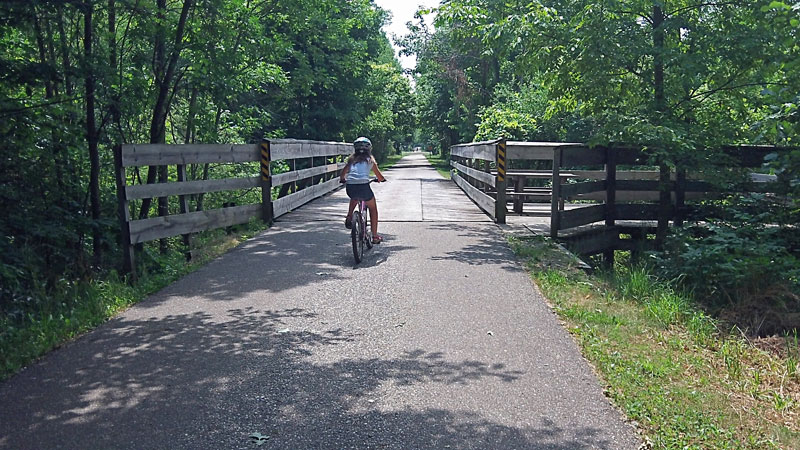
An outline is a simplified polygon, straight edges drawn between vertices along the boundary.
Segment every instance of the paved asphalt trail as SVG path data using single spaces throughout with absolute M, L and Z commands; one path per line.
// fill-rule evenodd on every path
M 639 443 L 635 432 L 608 403 L 595 376 L 502 239 L 499 230 L 450 182 L 444 180 L 416 153 L 385 174 L 391 182 L 375 186 L 386 241 L 368 253 L 363 264 L 354 269 L 347 231 L 342 224 L 346 198 L 341 190 L 281 218 L 273 228 L 154 295 L 98 329 L 55 351 L 0 386 L 0 448 L 27 449 L 75 448 L 188 449 L 410 448 L 559 449 L 593 448 L 634 449 Z M 255 432 L 264 436 L 260 446 L 249 436 Z

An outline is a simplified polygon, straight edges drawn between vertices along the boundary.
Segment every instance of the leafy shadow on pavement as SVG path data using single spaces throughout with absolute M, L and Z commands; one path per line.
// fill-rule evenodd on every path
M 186 276 L 140 303 L 139 307 L 155 307 L 174 297 L 184 298 L 199 297 L 206 299 L 223 301 L 240 299 L 251 292 L 277 292 L 318 283 L 322 274 L 327 281 L 336 280 L 349 280 L 352 276 L 344 271 L 353 269 L 354 262 L 349 231 L 339 226 L 333 227 L 331 223 L 314 222 L 303 224 L 293 224 L 291 228 L 272 230 L 252 239 L 205 266 Z M 392 244 L 390 239 L 366 252 L 363 266 L 377 266 L 390 257 L 392 253 L 412 250 L 414 247 Z
M 351 253 L 351 263 L 354 269 L 361 269 L 369 267 L 375 267 L 380 265 L 388 260 L 392 254 L 408 250 L 412 250 L 416 248 L 415 246 L 400 245 L 393 243 L 396 239 L 395 235 L 381 231 L 379 234 L 385 239 L 381 244 L 374 244 L 372 249 L 365 249 L 364 257 L 360 263 L 356 265 Z M 352 244 L 348 244 L 348 248 L 352 248 Z
M 470 360 L 452 361 L 443 353 L 415 350 L 384 358 L 351 356 L 370 348 L 361 335 L 338 328 L 327 329 L 315 314 L 302 310 L 268 311 L 229 309 L 226 322 L 214 321 L 203 312 L 149 320 L 116 320 L 54 353 L 0 386 L 5 405 L 0 414 L 0 448 L 248 448 L 251 433 L 261 433 L 269 448 L 333 448 L 356 447 L 421 448 L 538 448 L 550 449 L 609 448 L 599 429 L 559 426 L 545 418 L 527 417 L 538 426 L 513 426 L 491 420 L 478 411 L 445 407 L 447 400 L 425 397 L 443 386 L 457 387 L 455 393 L 477 382 L 483 390 L 515 381 L 525 374 L 498 363 Z M 424 396 L 407 402 L 402 396 L 405 391 Z
M 516 272 L 524 272 L 517 259 L 496 227 L 479 224 L 445 223 L 431 224 L 431 229 L 453 232 L 457 232 L 459 237 L 469 237 L 471 241 L 477 238 L 477 242 L 466 245 L 459 249 L 448 252 L 441 256 L 433 256 L 432 260 L 454 260 L 471 265 L 496 265 L 507 271 Z

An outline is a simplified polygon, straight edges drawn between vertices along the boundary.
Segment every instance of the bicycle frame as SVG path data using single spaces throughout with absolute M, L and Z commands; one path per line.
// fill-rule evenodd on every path
M 372 248 L 372 234 L 369 226 L 368 213 L 368 208 L 366 205 L 366 201 L 362 199 L 357 199 L 357 209 L 353 212 L 351 235 L 354 257 L 357 264 L 361 262 L 363 258 L 364 247 Z
M 353 212 L 351 234 L 353 252 L 356 264 L 359 264 L 362 260 L 365 245 L 370 250 L 373 246 L 373 238 L 368 217 L 369 215 L 369 209 L 367 206 L 367 200 L 356 198 L 356 208 Z M 371 179 L 370 183 L 378 180 Z

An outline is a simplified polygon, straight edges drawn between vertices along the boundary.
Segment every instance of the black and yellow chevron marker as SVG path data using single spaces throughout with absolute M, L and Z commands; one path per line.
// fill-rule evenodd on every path
M 271 161 L 270 152 L 270 145 L 269 141 L 262 141 L 261 146 L 261 179 L 264 181 L 268 180 L 270 176 L 270 159 Z
M 497 181 L 505 181 L 506 171 L 506 144 L 505 140 L 502 140 L 497 143 Z

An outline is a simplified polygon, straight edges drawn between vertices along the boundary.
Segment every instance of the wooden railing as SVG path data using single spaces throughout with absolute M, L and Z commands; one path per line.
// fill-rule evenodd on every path
M 680 225 L 687 217 L 696 216 L 711 217 L 714 212 L 703 209 L 702 205 L 690 201 L 718 198 L 724 194 L 753 192 L 774 193 L 777 187 L 775 176 L 753 173 L 738 183 L 722 186 L 710 182 L 705 174 L 690 171 L 684 166 L 654 170 L 645 170 L 635 167 L 649 165 L 647 153 L 641 149 L 596 147 L 592 149 L 564 148 L 555 151 L 553 170 L 553 195 L 551 203 L 551 236 L 555 238 L 570 238 L 569 246 L 575 253 L 588 254 L 605 253 L 608 260 L 613 260 L 613 250 L 634 250 L 646 240 L 646 235 L 656 230 L 666 230 L 669 224 Z M 762 147 L 727 147 L 728 164 L 719 166 L 719 170 L 756 168 L 762 166 L 764 154 L 781 149 Z M 591 233 L 581 233 L 579 228 L 598 223 L 602 225 Z M 570 183 L 565 183 L 559 173 L 567 169 L 572 176 Z M 588 166 L 603 166 L 603 170 L 580 170 Z M 566 210 L 560 207 L 565 202 L 572 205 Z M 629 235 L 631 239 L 622 239 L 620 235 Z
M 512 162 L 529 161 L 545 161 L 551 166 L 557 148 L 586 148 L 583 144 L 539 142 L 522 142 L 497 140 L 456 145 L 450 148 L 451 164 L 453 168 L 452 178 L 475 203 L 498 223 L 505 223 L 509 198 L 513 202 L 515 212 L 521 212 L 521 207 L 526 198 L 546 196 L 548 202 L 551 196 L 551 189 L 529 192 L 519 180 L 524 180 L 519 171 L 511 167 Z M 510 185 L 506 178 L 510 178 L 514 181 Z M 548 167 L 547 179 L 551 170 Z M 500 167 L 499 160 L 504 166 Z M 498 158 L 502 154 L 504 158 Z
M 499 223 L 504 223 L 505 219 L 505 182 L 498 180 L 498 173 L 492 169 L 497 166 L 498 156 L 504 141 L 500 140 L 455 145 L 450 148 L 451 165 L 455 170 L 451 171 L 451 179 L 485 212 Z M 500 193 L 501 199 L 497 201 L 498 192 Z
M 620 234 L 632 234 L 644 238 L 651 227 L 664 231 L 669 224 L 680 224 L 688 217 L 699 214 L 698 205 L 690 202 L 719 196 L 726 192 L 773 192 L 775 176 L 750 173 L 750 179 L 736 185 L 721 187 L 710 182 L 704 174 L 691 172 L 688 167 L 654 170 L 648 153 L 641 148 L 591 147 L 581 143 L 509 142 L 496 140 L 451 146 L 452 178 L 477 205 L 499 223 L 504 223 L 506 218 L 506 202 L 512 202 L 514 213 L 523 213 L 523 203 L 550 202 L 549 210 L 540 210 L 527 213 L 550 215 L 550 235 L 556 239 L 576 235 L 580 228 L 593 224 L 601 232 L 573 242 L 576 253 L 590 254 L 632 247 L 634 242 L 620 240 Z M 725 148 L 727 163 L 721 170 L 761 167 L 767 153 L 783 150 L 775 147 L 734 146 Z M 507 168 L 501 182 L 498 161 L 503 143 Z M 537 165 L 547 169 L 523 169 L 530 161 L 546 161 Z M 547 181 L 532 187 L 528 181 L 536 179 Z M 625 221 L 638 221 L 636 227 Z
M 258 217 L 269 223 L 276 218 L 339 187 L 337 174 L 344 166 L 343 158 L 352 152 L 352 144 L 344 143 L 277 139 L 264 141 L 260 144 L 236 145 L 190 145 L 134 144 L 118 146 L 115 150 L 115 163 L 124 255 L 123 270 L 135 276 L 134 245 L 152 240 L 182 235 L 245 223 Z M 190 212 L 187 197 L 191 195 L 252 188 L 261 189 L 261 202 L 257 203 Z M 186 171 L 187 165 L 209 163 L 251 163 L 260 161 L 261 170 L 247 177 L 188 181 Z M 168 197 L 179 196 L 180 213 L 135 220 L 131 218 L 130 201 Z M 128 185 L 127 168 L 143 166 L 171 166 L 177 166 L 177 181 L 164 183 Z M 275 162 L 284 160 L 290 171 L 273 174 Z M 278 197 L 273 201 L 273 187 Z

